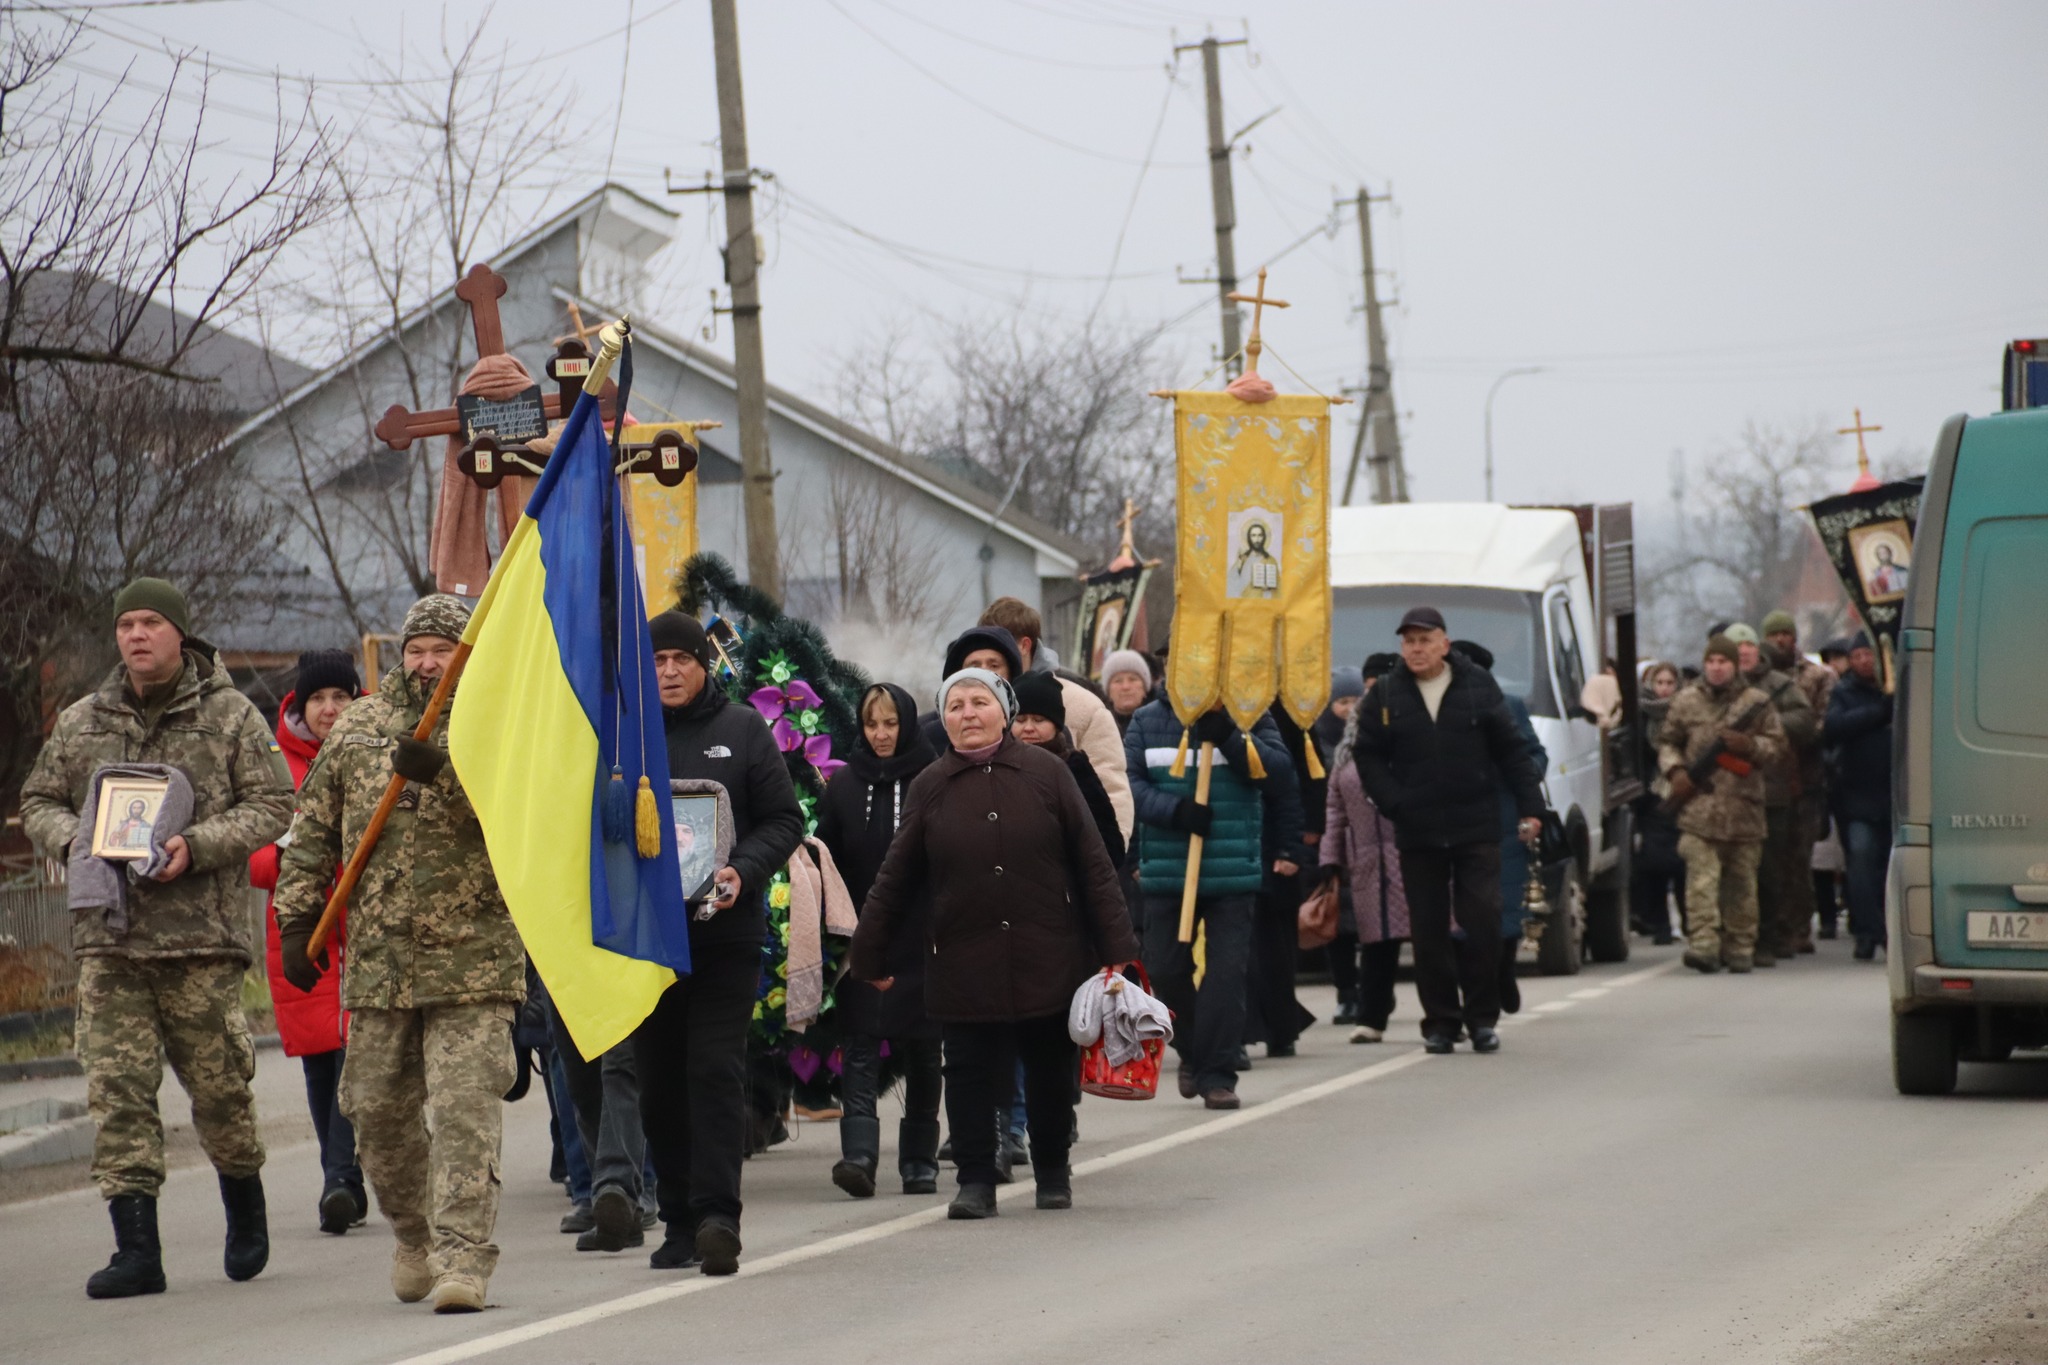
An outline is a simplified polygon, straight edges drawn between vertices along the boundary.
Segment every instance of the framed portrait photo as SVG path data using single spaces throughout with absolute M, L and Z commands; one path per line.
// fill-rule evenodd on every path
M 90 855 L 103 859 L 141 861 L 151 857 L 152 831 L 169 786 L 168 778 L 124 777 L 102 780 L 92 828 Z
M 1901 601 L 1906 594 L 1911 562 L 1911 529 L 1903 519 L 1889 519 L 1854 528 L 1847 535 L 1849 549 L 1866 603 L 1875 604 Z
M 673 823 L 681 882 L 686 896 L 695 897 L 722 865 L 718 843 L 718 796 L 714 793 L 689 793 L 672 795 Z

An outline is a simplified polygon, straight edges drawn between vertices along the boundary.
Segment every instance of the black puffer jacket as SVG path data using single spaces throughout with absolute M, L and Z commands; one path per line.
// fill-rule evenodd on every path
M 766 928 L 766 889 L 775 872 L 784 865 L 804 835 L 803 817 L 785 761 L 765 720 L 750 706 L 737 706 L 713 683 L 692 702 L 680 708 L 663 708 L 671 778 L 716 780 L 726 788 L 735 820 L 735 841 L 728 862 L 743 878 L 739 901 L 707 921 L 691 920 L 691 945 L 763 939 Z
M 893 701 L 899 720 L 898 749 L 887 759 L 875 755 L 863 733 L 855 742 L 846 765 L 831 778 L 819 802 L 817 836 L 827 846 L 857 908 L 862 906 L 897 832 L 911 781 L 938 757 L 922 737 L 915 702 L 905 690 L 892 684 L 877 684 Z M 925 1013 L 923 991 L 924 949 L 929 936 L 929 893 L 924 893 L 907 908 L 905 928 L 891 942 L 886 971 L 896 978 L 896 987 L 886 993 L 849 975 L 834 989 L 841 1027 L 849 1033 L 880 1038 L 937 1037 L 938 1029 Z M 869 697 L 863 696 L 861 711 L 865 715 Z
M 1361 707 L 1354 752 L 1363 786 L 1375 805 L 1394 823 L 1399 847 L 1410 848 L 1497 842 L 1500 836 L 1499 794 L 1504 786 L 1513 796 L 1521 817 L 1539 817 L 1545 809 L 1537 773 L 1492 674 L 1454 651 L 1446 659 L 1453 676 L 1433 721 L 1413 675 L 1405 666 L 1397 667 L 1374 688 Z
M 1863 679 L 1852 670 L 1841 677 L 1832 688 L 1822 736 L 1831 762 L 1830 788 L 1834 812 L 1839 820 L 1887 823 L 1891 817 L 1893 699 L 1874 680 Z

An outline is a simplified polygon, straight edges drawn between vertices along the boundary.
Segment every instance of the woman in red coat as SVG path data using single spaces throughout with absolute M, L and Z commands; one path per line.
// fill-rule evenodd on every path
M 312 991 L 302 991 L 285 980 L 274 904 L 266 907 L 267 971 L 277 1025 L 285 1054 L 301 1058 L 312 1122 L 320 1144 L 324 1183 L 319 1203 L 319 1227 L 336 1236 L 365 1221 L 368 1207 L 351 1124 L 339 1108 L 337 1099 L 348 1021 L 340 1003 L 340 970 L 324 972 Z M 290 768 L 295 789 L 302 785 L 318 750 L 342 713 L 362 692 L 353 657 L 343 650 L 302 652 L 293 689 L 281 706 L 275 736 Z M 274 892 L 278 875 L 279 846 L 272 843 L 250 858 L 251 885 Z M 331 947 L 338 967 L 343 940 L 338 925 Z

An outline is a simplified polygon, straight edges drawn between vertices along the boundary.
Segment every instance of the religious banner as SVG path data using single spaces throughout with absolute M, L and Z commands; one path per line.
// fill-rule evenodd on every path
M 1129 647 L 1139 618 L 1139 608 L 1152 573 L 1152 564 L 1134 564 L 1127 567 L 1107 569 L 1084 577 L 1079 609 L 1079 627 L 1075 635 L 1084 672 L 1100 681 L 1103 664 L 1111 652 Z
M 1824 548 L 1879 653 L 1881 675 L 1887 692 L 1891 689 L 1900 620 L 1912 565 L 1913 539 L 1924 481 L 1923 476 L 1893 483 L 1876 485 L 1814 502 L 1808 509 Z
M 1218 704 L 1247 732 L 1277 699 L 1304 730 L 1312 727 L 1327 703 L 1331 673 L 1329 630 L 1331 599 L 1327 557 L 1330 402 L 1321 396 L 1277 395 L 1263 402 L 1246 402 L 1226 392 L 1184 391 L 1173 393 L 1178 474 L 1178 530 L 1174 620 L 1165 681 L 1168 701 L 1185 726 Z
M 678 605 L 675 584 L 684 566 L 698 551 L 697 431 L 718 423 L 668 422 L 625 426 L 620 436 L 622 463 L 630 474 L 656 476 L 626 479 L 630 488 L 629 515 L 633 532 L 638 574 L 649 619 Z

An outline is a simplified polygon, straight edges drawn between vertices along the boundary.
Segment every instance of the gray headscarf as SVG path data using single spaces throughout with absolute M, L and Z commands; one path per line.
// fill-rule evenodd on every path
M 948 676 L 939 686 L 936 696 L 937 710 L 944 717 L 949 693 L 956 685 L 971 684 L 982 686 L 996 698 L 1003 712 L 1006 724 L 1015 718 L 1017 703 L 1014 691 L 1008 681 L 990 670 L 971 667 L 961 669 Z

